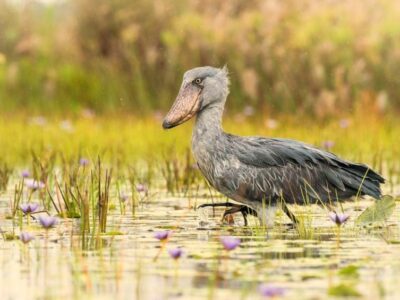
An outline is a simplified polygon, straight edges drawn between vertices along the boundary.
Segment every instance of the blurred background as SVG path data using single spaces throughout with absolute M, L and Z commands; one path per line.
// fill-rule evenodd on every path
M 21 112 L 77 114 L 84 112 L 145 114 L 167 110 L 175 97 L 185 70 L 202 65 L 222 66 L 227 64 L 231 75 L 231 94 L 227 106 L 230 111 L 252 114 L 257 110 L 267 114 L 293 114 L 322 119 L 360 112 L 382 114 L 400 111 L 400 0 L 349 0 L 345 1 L 323 0 L 247 0 L 217 1 L 213 0 L 159 1 L 137 0 L 82 0 L 46 1 L 0 0 L 0 109 L 2 114 Z

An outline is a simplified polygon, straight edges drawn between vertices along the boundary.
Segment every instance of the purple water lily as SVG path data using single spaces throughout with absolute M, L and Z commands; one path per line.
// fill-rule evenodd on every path
M 143 193 L 147 195 L 148 191 L 148 187 L 144 184 L 140 183 L 136 185 L 136 191 L 139 193 Z
M 58 223 L 58 219 L 56 217 L 48 216 L 39 216 L 39 221 L 43 228 L 48 229 L 52 228 L 53 227 Z
M 174 249 L 169 249 L 168 252 L 171 258 L 175 259 L 175 260 L 179 259 L 182 255 L 183 253 L 182 249 L 178 248 L 172 248 Z
M 350 120 L 346 119 L 341 119 L 339 122 L 339 126 L 344 129 L 349 127 L 350 125 Z
M 21 173 L 21 177 L 23 178 L 27 178 L 31 175 L 30 174 L 29 170 L 22 170 Z
M 39 190 L 44 188 L 45 186 L 46 185 L 42 182 L 34 179 L 26 179 L 25 181 L 25 185 L 30 189 L 33 191 Z
M 343 224 L 348 220 L 350 216 L 347 214 L 342 213 L 330 212 L 329 215 L 330 220 L 336 224 L 337 226 L 341 226 Z
M 261 284 L 259 287 L 259 291 L 261 295 L 268 298 L 272 298 L 282 296 L 285 294 L 285 289 L 281 287 L 275 286 L 271 284 Z
M 60 122 L 59 125 L 61 129 L 67 132 L 71 132 L 70 133 L 74 131 L 74 127 L 71 121 L 67 120 L 64 120 Z
M 38 210 L 39 206 L 39 204 L 37 203 L 23 203 L 25 204 L 21 204 L 20 207 L 21 211 L 26 215 L 26 214 L 30 214 L 36 212 Z
M 235 237 L 229 236 L 221 236 L 220 238 L 220 242 L 221 242 L 225 250 L 229 251 L 233 250 L 240 245 L 241 241 L 240 239 Z
M 245 106 L 243 110 L 243 114 L 248 117 L 249 117 L 255 114 L 255 110 L 253 106 L 249 105 Z
M 270 129 L 276 129 L 279 125 L 278 121 L 277 121 L 274 119 L 267 119 L 265 122 L 265 126 Z
M 166 240 L 170 237 L 171 233 L 170 231 L 158 231 L 160 232 L 156 232 L 154 235 L 155 238 L 161 241 L 165 241 Z
M 329 150 L 333 148 L 335 144 L 335 142 L 330 140 L 327 140 L 322 143 L 322 147 L 327 150 Z
M 129 200 L 129 195 L 125 193 L 121 193 L 120 196 L 120 201 L 123 202 L 127 202 L 125 201 Z
M 26 244 L 33 240 L 34 238 L 35 237 L 31 234 L 27 232 L 21 232 L 19 236 L 20 241 L 21 241 L 25 244 Z
M 41 116 L 35 116 L 37 117 L 33 117 L 30 119 L 30 123 L 34 125 L 41 126 L 45 126 L 47 123 L 47 119 L 45 117 Z
M 79 165 L 84 167 L 90 164 L 88 163 L 90 162 L 89 159 L 83 157 L 79 159 Z

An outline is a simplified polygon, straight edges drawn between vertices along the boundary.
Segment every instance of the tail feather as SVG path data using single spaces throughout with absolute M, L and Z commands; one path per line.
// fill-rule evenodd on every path
M 349 188 L 354 190 L 355 194 L 364 195 L 369 195 L 377 199 L 379 199 L 382 195 L 380 184 L 385 182 L 384 178 L 380 175 L 365 165 L 359 164 L 348 164 L 341 167 L 342 173 L 341 171 L 342 176 L 341 177 L 345 185 Z

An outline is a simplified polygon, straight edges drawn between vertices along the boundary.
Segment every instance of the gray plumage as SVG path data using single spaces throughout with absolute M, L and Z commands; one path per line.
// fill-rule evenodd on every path
M 229 82 L 226 69 L 218 69 L 210 67 L 202 67 L 186 71 L 181 89 L 188 85 L 196 84 L 196 79 L 201 78 L 197 115 L 192 137 L 192 150 L 200 170 L 212 186 L 225 195 L 258 211 L 263 200 L 270 204 L 275 204 L 280 201 L 301 204 L 321 202 L 333 202 L 347 199 L 355 195 L 369 195 L 377 199 L 381 196 L 380 184 L 384 182 L 383 178 L 365 165 L 350 162 L 342 159 L 331 153 L 297 141 L 287 139 L 237 136 L 226 133 L 222 130 L 221 124 L 223 111 L 228 91 Z M 164 122 L 164 129 L 176 126 L 168 121 L 173 113 L 172 110 L 167 116 Z M 178 102 L 186 101 L 191 102 L 187 98 Z

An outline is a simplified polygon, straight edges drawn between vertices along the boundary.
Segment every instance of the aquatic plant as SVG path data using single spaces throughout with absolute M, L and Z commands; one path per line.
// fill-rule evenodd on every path
M 346 283 L 342 283 L 338 284 L 329 288 L 328 291 L 328 295 L 338 297 L 361 297 L 362 295 L 361 293 L 357 291 L 354 287 Z
M 120 201 L 124 203 L 129 200 L 129 195 L 127 193 L 123 192 L 122 192 L 119 197 Z
M 14 222 L 14 218 L 18 210 L 18 207 L 20 210 L 20 204 L 23 197 L 24 186 L 23 185 L 23 180 L 16 184 L 14 190 L 14 195 L 10 204 L 11 214 L 13 222 Z
M 20 241 L 24 243 L 25 244 L 26 244 L 33 240 L 34 239 L 34 235 L 30 234 L 32 233 L 26 232 L 21 232 L 19 236 Z
M 37 211 L 39 207 L 39 204 L 37 203 L 23 203 L 25 204 L 21 204 L 20 207 L 21 211 L 26 215 L 33 213 Z
M 22 178 L 29 178 L 30 176 L 30 171 L 26 169 L 24 170 L 22 170 L 20 174 Z
M 330 220 L 336 224 L 337 226 L 341 226 L 348 220 L 350 216 L 347 214 L 342 213 L 330 212 L 329 215 Z
M 387 219 L 394 213 L 396 206 L 396 198 L 389 195 L 384 195 L 380 200 L 375 202 L 359 215 L 359 216 L 355 221 L 356 225 L 379 224 L 384 224 Z
M 349 127 L 351 123 L 349 119 L 341 119 L 339 122 L 339 127 L 343 129 L 344 129 Z
M 334 141 L 330 140 L 325 140 L 327 141 L 323 141 L 322 146 L 325 150 L 330 150 L 334 147 L 335 143 Z
M 154 234 L 154 238 L 160 241 L 161 243 L 159 251 L 153 259 L 153 261 L 157 261 L 158 258 L 164 250 L 169 239 L 172 233 L 171 231 L 159 231 Z
M 83 157 L 79 159 L 79 165 L 83 167 L 84 167 L 88 166 L 90 162 L 89 159 Z
M 142 183 L 138 183 L 136 186 L 136 191 L 139 193 L 144 193 L 146 196 L 148 192 L 148 187 L 144 184 Z
M 180 248 L 171 248 L 173 249 L 169 249 L 168 252 L 171 258 L 176 259 L 174 260 L 179 260 L 177 259 L 181 258 L 182 254 L 183 254 L 183 250 Z
M 110 189 L 112 174 L 112 169 L 102 168 L 101 161 L 98 157 L 97 168 L 97 173 L 95 177 L 97 185 L 97 203 L 99 223 L 99 228 L 101 233 L 105 233 L 106 231 L 107 224 L 108 208 L 110 196 Z M 104 173 L 104 179 L 103 176 L 103 171 Z
M 41 181 L 33 179 L 26 179 L 25 182 L 26 187 L 32 191 L 40 190 L 41 189 L 45 188 L 45 184 Z
M 165 241 L 166 240 L 171 236 L 172 232 L 170 231 L 159 231 L 154 234 L 154 238 L 155 238 L 161 241 Z
M 265 297 L 270 298 L 274 298 L 279 297 L 284 295 L 286 291 L 284 288 L 270 284 L 266 284 L 264 283 L 260 285 L 259 285 L 258 289 L 260 294 Z
M 220 241 L 226 251 L 231 251 L 235 249 L 240 245 L 241 241 L 240 239 L 235 237 L 229 236 L 221 236 L 220 239 Z
M 6 190 L 10 177 L 12 173 L 12 168 L 10 168 L 8 164 L 4 163 L 0 165 L 0 191 Z
M 337 249 L 339 249 L 340 245 L 340 240 L 341 228 L 344 223 L 348 220 L 350 216 L 347 214 L 342 213 L 330 212 L 328 216 L 329 216 L 330 220 L 336 224 L 337 226 L 337 232 L 336 230 L 337 238 Z
M 56 217 L 50 216 L 39 216 L 39 221 L 41 225 L 44 229 L 50 229 L 57 225 L 58 223 L 58 219 Z

